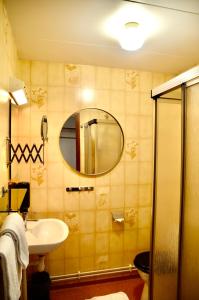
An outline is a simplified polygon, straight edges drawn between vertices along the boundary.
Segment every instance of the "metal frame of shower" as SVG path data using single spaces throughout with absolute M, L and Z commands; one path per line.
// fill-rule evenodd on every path
M 156 181 L 157 151 L 157 101 L 163 99 L 174 100 L 174 98 L 170 98 L 164 95 L 177 89 L 177 88 L 181 88 L 181 99 L 182 103 L 181 118 L 181 172 L 180 179 L 181 177 L 180 194 L 180 211 L 179 234 L 178 257 L 177 288 L 177 300 L 181 299 L 180 298 L 180 292 L 181 288 L 180 279 L 181 265 L 180 267 L 181 255 L 182 255 L 180 246 L 182 242 L 183 224 L 184 198 L 184 190 L 185 168 L 185 150 L 186 133 L 186 88 L 193 85 L 199 83 L 199 65 L 179 75 L 155 88 L 151 92 L 151 98 L 155 101 L 154 116 L 154 164 L 153 187 L 153 208 L 152 221 L 151 244 L 151 249 L 154 249 L 154 232 L 155 226 L 156 204 Z M 150 261 L 151 266 L 150 271 L 150 276 L 149 287 L 150 285 L 149 294 L 149 299 L 153 300 L 153 284 L 154 280 L 153 275 L 153 266 L 154 254 L 151 250 Z

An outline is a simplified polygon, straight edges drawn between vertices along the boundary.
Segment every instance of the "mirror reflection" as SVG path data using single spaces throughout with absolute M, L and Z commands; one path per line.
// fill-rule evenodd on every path
M 97 175 L 105 173 L 111 170 L 119 161 L 122 154 L 124 143 L 124 136 L 120 125 L 116 119 L 109 113 L 103 110 L 92 108 L 84 109 L 71 115 L 65 122 L 61 130 L 59 141 L 61 152 L 66 162 L 74 169 L 85 175 Z

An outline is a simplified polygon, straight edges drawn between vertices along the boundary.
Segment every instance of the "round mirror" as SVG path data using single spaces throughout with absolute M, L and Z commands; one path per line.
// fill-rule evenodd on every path
M 124 137 L 122 129 L 117 120 L 110 114 L 104 110 L 92 108 L 83 109 L 71 115 L 65 122 L 61 130 L 59 141 L 61 152 L 66 162 L 75 170 L 85 175 L 98 175 L 106 173 L 115 167 L 121 157 L 124 144 Z

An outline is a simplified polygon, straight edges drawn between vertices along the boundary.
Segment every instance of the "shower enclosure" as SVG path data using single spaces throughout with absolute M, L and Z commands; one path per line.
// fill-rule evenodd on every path
M 199 300 L 199 256 L 198 252 L 199 242 L 199 65 L 152 90 L 152 97 L 155 102 L 154 175 L 153 212 L 152 239 L 150 289 L 150 300 Z

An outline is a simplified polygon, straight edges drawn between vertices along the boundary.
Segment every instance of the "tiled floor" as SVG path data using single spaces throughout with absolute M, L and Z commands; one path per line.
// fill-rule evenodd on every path
M 130 300 L 140 300 L 140 296 L 143 288 L 143 281 L 137 276 L 133 275 L 128 275 L 128 276 L 116 278 L 99 280 L 99 281 L 82 282 L 77 284 L 73 283 L 74 284 L 68 284 L 64 286 L 57 287 L 53 287 L 51 291 L 51 300 L 83 300 L 91 298 L 95 296 L 99 296 L 117 292 L 121 291 L 125 292 L 128 296 Z

